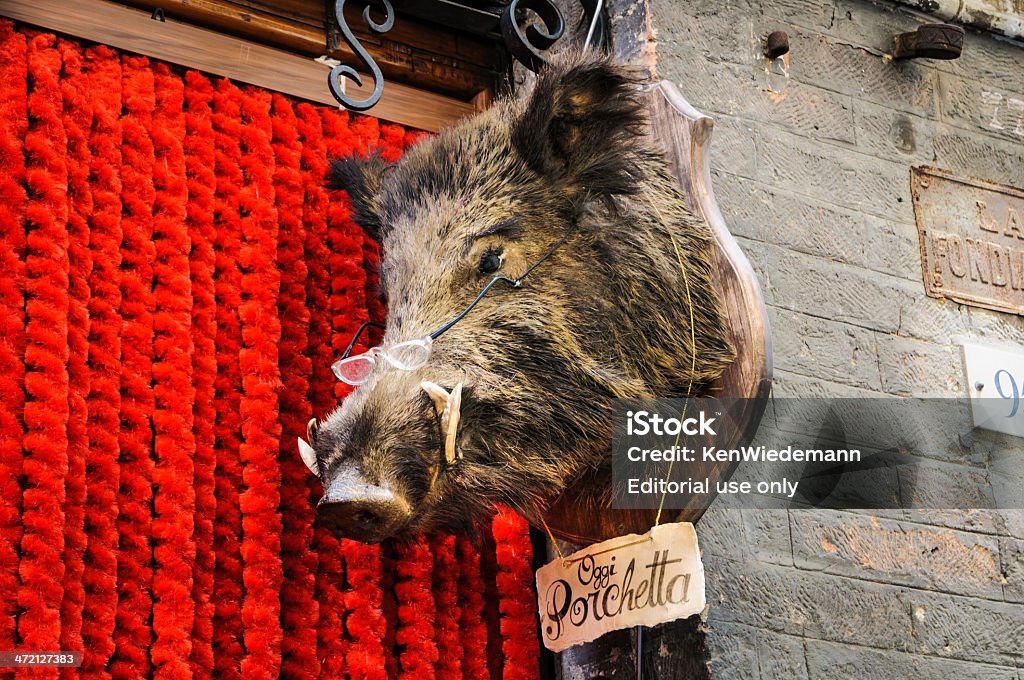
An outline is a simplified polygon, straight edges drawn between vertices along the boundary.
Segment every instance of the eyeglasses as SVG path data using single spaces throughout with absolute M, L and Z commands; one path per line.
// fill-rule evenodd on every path
M 469 305 L 454 318 L 435 331 L 424 337 L 387 346 L 377 346 L 355 356 L 350 356 L 351 352 L 364 330 L 369 327 L 384 329 L 383 325 L 373 322 L 366 322 L 360 326 L 341 358 L 332 365 L 332 370 L 338 379 L 350 385 L 358 386 L 367 382 L 377 362 L 377 357 L 381 357 L 396 368 L 407 371 L 415 370 L 426 364 L 431 354 L 433 341 L 457 323 L 500 281 L 507 282 L 518 288 L 523 277 L 513 279 L 503 276 L 497 276 L 492 279 Z
M 494 276 L 470 304 L 451 320 L 427 336 L 387 346 L 377 346 L 355 356 L 349 356 L 365 329 L 369 327 L 384 329 L 383 325 L 369 321 L 362 324 L 347 347 L 341 358 L 332 365 L 332 370 L 338 379 L 350 385 L 357 386 L 367 382 L 377 363 L 377 357 L 383 358 L 388 364 L 401 370 L 410 371 L 422 367 L 429 359 L 434 341 L 466 316 L 494 286 L 500 282 L 507 282 L 514 288 L 519 288 L 526 277 L 568 239 L 568 233 L 520 276 L 515 279 L 502 275 Z

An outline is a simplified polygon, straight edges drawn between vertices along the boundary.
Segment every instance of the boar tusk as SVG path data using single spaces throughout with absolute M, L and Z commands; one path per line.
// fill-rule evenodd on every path
M 451 393 L 435 383 L 427 381 L 421 381 L 420 386 L 433 401 L 436 409 L 440 414 L 441 436 L 444 446 L 445 462 L 449 465 L 453 465 L 458 457 L 455 446 L 458 426 L 460 419 L 461 397 L 463 384 L 459 383 Z
M 461 399 L 463 384 L 459 383 L 452 392 L 442 416 L 442 431 L 445 438 L 445 458 L 448 465 L 453 465 L 456 461 L 457 457 L 456 446 L 457 431 L 460 419 Z
M 317 418 L 314 417 L 309 420 L 307 424 L 307 436 L 309 444 L 315 446 L 318 436 L 319 424 Z
M 307 467 L 315 476 L 320 477 L 315 451 L 311 445 L 301 438 L 297 438 L 298 444 L 299 452 L 303 462 Z
M 421 389 L 431 398 L 438 413 L 443 413 L 448 403 L 450 396 L 448 392 L 442 387 L 432 382 L 426 381 L 420 383 Z

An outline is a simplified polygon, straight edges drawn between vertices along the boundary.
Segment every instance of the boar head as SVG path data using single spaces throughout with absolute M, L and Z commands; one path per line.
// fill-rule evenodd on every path
M 710 282 L 708 226 L 690 214 L 661 154 L 647 146 L 640 81 L 628 70 L 602 59 L 571 54 L 542 72 L 531 95 L 523 101 L 507 100 L 412 147 L 396 165 L 376 157 L 339 159 L 332 163 L 333 185 L 347 190 L 358 222 L 382 244 L 381 287 L 388 309 L 383 346 L 423 337 L 439 329 L 465 309 L 496 274 L 519 282 L 498 282 L 465 317 L 436 339 L 425 365 L 405 371 L 383 362 L 320 424 L 313 422 L 306 454 L 325 485 L 317 516 L 345 536 L 369 542 L 433 530 L 466 528 L 500 501 L 532 518 L 578 474 L 610 462 L 610 400 L 617 397 L 679 396 L 694 392 L 718 375 L 730 360 Z

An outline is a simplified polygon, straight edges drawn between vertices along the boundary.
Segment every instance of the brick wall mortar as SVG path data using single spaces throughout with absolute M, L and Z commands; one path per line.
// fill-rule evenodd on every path
M 903 652 L 896 652 L 777 633 L 741 624 L 719 622 L 710 624 L 715 635 L 730 641 L 729 649 L 711 661 L 712 677 L 721 677 L 723 673 L 729 673 L 731 677 L 755 680 L 806 680 L 810 678 L 829 680 L 870 678 L 874 680 L 904 680 L 908 678 L 926 678 L 955 677 L 964 680 L 1016 680 L 1019 670 L 1009 666 L 954 660 Z
M 1024 663 L 1024 628 L 1018 625 L 1022 609 L 1019 604 L 912 587 L 759 562 L 735 561 L 726 556 L 704 556 L 708 579 L 709 621 L 712 627 L 721 622 L 752 626 L 812 640 L 824 640 L 874 649 L 885 649 L 1011 667 Z
M 940 122 L 944 128 L 983 135 L 994 142 L 1020 143 L 1021 139 L 1008 132 L 978 126 L 974 118 L 957 115 L 956 104 L 963 105 L 962 98 L 943 101 L 940 90 L 959 92 L 964 86 L 970 90 L 1003 92 L 1007 97 L 1024 98 L 1024 81 L 1011 75 L 1009 67 L 984 89 L 976 77 L 967 78 L 963 71 L 943 72 L 949 62 L 891 64 L 876 56 L 881 50 L 845 40 L 834 30 L 822 33 L 793 22 L 782 26 L 790 30 L 792 43 L 789 86 L 785 95 L 775 98 L 777 112 L 787 113 L 787 98 L 806 97 L 811 89 L 811 98 L 834 95 L 843 100 L 863 104 L 875 103 L 883 108 L 927 121 L 939 116 L 947 109 Z M 737 79 L 756 90 L 765 88 L 764 64 L 753 57 L 758 54 L 763 36 L 781 23 L 769 13 L 757 19 L 757 24 L 731 31 L 731 35 L 743 34 L 744 42 L 715 43 L 711 52 L 705 37 L 703 55 L 699 45 L 666 36 L 666 31 L 658 31 L 662 53 L 672 52 L 673 60 L 660 59 L 659 68 L 660 75 L 678 81 L 689 98 L 710 112 L 743 116 L 723 105 L 729 103 L 748 111 L 766 106 L 755 97 L 722 101 L 730 92 L 718 90 L 719 99 L 699 89 L 712 87 L 715 81 Z M 884 98 L 862 96 L 855 88 L 862 70 L 857 64 L 890 69 L 861 84 L 862 87 L 892 80 L 904 88 L 914 84 L 915 78 L 926 78 L 935 97 L 909 105 L 900 97 Z M 739 7 L 715 13 L 731 28 L 752 22 Z M 848 67 L 829 69 L 800 48 L 812 39 L 811 46 L 835 65 Z M 997 42 L 990 37 L 969 35 L 964 59 L 970 61 L 972 46 Z M 921 23 L 915 18 L 905 14 L 898 30 L 911 30 Z M 697 34 L 708 24 L 698 24 L 699 10 L 688 18 L 695 27 L 690 32 Z M 760 119 L 769 124 L 789 125 L 793 123 L 784 119 Z M 811 138 L 829 139 L 830 133 L 818 130 Z M 1011 45 L 1000 52 L 1021 51 Z M 804 70 L 811 66 L 820 69 L 821 73 Z M 803 111 L 804 116 L 813 116 L 817 112 Z M 678 23 L 682 23 L 682 14 L 677 12 Z M 687 90 L 687 84 L 692 84 L 696 90 Z M 708 75 L 715 75 L 709 84 Z
M 734 175 L 723 181 L 716 181 L 729 173 L 715 172 L 713 176 L 718 185 L 716 195 L 720 204 L 727 206 L 730 228 L 735 236 L 786 247 L 797 252 L 863 268 L 875 272 L 920 283 L 920 263 L 916 229 L 915 225 L 864 214 L 845 207 L 759 181 Z M 780 216 L 772 220 L 763 220 L 765 212 Z M 865 247 L 865 241 L 870 241 L 870 247 Z
M 920 60 L 896 64 L 883 59 L 896 33 L 914 30 L 923 20 L 884 1 L 648 0 L 656 38 L 658 75 L 675 82 L 693 105 L 716 119 L 711 158 L 713 183 L 723 215 L 759 275 L 774 330 L 775 395 L 832 397 L 963 396 L 965 389 L 958 343 L 965 339 L 1011 347 L 1024 346 L 1024 319 L 925 296 L 909 180 L 911 166 L 934 165 L 958 175 L 1024 187 L 1024 135 L 1017 135 L 1007 100 L 1024 98 L 1024 47 L 968 30 L 963 57 L 951 62 Z M 708 576 L 710 646 L 714 678 L 865 678 L 948 677 L 1024 680 L 1024 510 L 824 511 L 739 511 L 713 506 L 698 525 Z M 986 465 L 991 453 L 1021 446 L 1021 440 L 977 431 L 964 444 L 969 451 L 943 459 L 952 473 Z M 776 28 L 789 32 L 792 49 L 785 68 L 769 68 L 760 54 L 763 37 Z M 951 488 L 968 498 L 978 490 L 954 474 Z M 990 125 L 995 114 L 1003 129 Z
M 674 68 L 662 68 L 662 74 L 680 82 L 684 88 L 691 85 L 685 92 L 692 100 L 706 102 L 702 108 L 710 113 L 731 115 L 743 120 L 760 122 L 796 132 L 817 140 L 826 140 L 848 150 L 856 150 L 857 138 L 849 129 L 839 126 L 831 130 L 814 129 L 815 122 L 820 114 L 814 111 L 800 111 L 796 105 L 810 102 L 820 106 L 823 101 L 834 110 L 841 110 L 846 106 L 873 107 L 892 112 L 926 123 L 941 122 L 941 129 L 977 134 L 979 130 L 961 115 L 941 121 L 932 121 L 932 116 L 936 115 L 936 107 L 917 110 L 886 106 L 876 101 L 857 99 L 846 92 L 838 91 L 813 81 L 808 82 L 792 76 L 786 94 L 775 98 L 770 107 L 764 102 L 746 100 L 722 99 L 706 94 L 696 82 L 704 71 L 740 81 L 752 91 L 765 91 L 765 85 L 749 74 L 745 75 L 736 64 L 714 63 L 690 55 Z M 1017 143 L 1016 136 L 981 128 L 981 134 L 993 142 L 1013 145 Z M 758 119 L 758 110 L 773 112 L 781 117 L 768 120 Z M 791 106 L 791 97 L 799 101 Z M 718 93 L 723 97 L 729 93 Z

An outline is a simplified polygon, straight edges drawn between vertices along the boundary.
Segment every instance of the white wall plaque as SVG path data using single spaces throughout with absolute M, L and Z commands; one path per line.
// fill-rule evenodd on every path
M 705 605 L 705 578 L 695 531 L 691 522 L 658 525 L 644 535 L 630 534 L 592 545 L 567 557 L 564 563 L 560 558 L 539 569 L 536 574 L 541 628 L 544 645 L 557 653 L 573 645 L 593 640 L 607 632 L 639 625 L 651 626 L 703 612 Z
M 1024 437 L 1024 351 L 1013 351 L 966 343 L 962 344 L 967 385 L 971 401 L 973 422 L 976 427 Z

